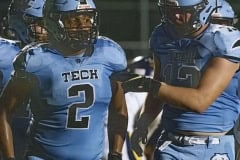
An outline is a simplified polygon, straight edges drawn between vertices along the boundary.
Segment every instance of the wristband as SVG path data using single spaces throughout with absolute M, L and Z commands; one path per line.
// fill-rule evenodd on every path
M 157 95 L 160 87 L 161 87 L 161 82 L 158 81 L 153 79 L 148 78 L 149 82 L 149 91 L 148 92 L 154 95 Z
M 118 152 L 110 152 L 108 155 L 108 160 L 122 160 L 122 154 Z

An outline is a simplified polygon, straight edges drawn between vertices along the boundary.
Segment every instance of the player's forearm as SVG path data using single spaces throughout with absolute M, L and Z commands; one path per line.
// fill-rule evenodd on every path
M 177 107 L 194 111 L 200 113 L 204 112 L 211 104 L 213 98 L 209 96 L 209 97 L 204 96 L 199 90 L 192 88 L 188 88 L 176 87 L 164 84 L 165 85 L 161 85 L 161 86 L 158 93 L 159 98 L 166 102 L 174 105 Z
M 122 88 L 121 87 L 121 83 L 119 82 L 117 82 L 115 86 L 115 91 L 113 94 L 113 95 L 109 108 L 108 127 L 109 148 L 109 152 L 112 153 L 116 154 L 117 153 L 121 153 L 122 151 L 123 144 L 126 136 L 127 131 L 128 119 L 127 107 L 126 105 L 125 96 Z
M 14 158 L 14 151 L 12 135 L 12 131 L 7 119 L 7 116 L 5 111 L 0 111 L 0 127 L 1 125 L 0 134 L 0 149 L 3 155 L 3 157 L 7 159 L 8 158 Z
M 111 113 L 110 117 L 109 115 L 108 127 L 109 145 L 109 150 L 110 152 L 114 152 L 121 153 L 122 151 L 122 147 L 126 136 L 127 130 L 128 119 L 127 115 L 123 115 L 115 113 Z
M 122 136 L 124 135 L 116 134 L 112 137 L 112 141 L 111 144 L 112 142 L 110 149 L 109 147 L 109 152 L 112 153 L 122 153 L 122 150 L 125 139 L 126 138 Z

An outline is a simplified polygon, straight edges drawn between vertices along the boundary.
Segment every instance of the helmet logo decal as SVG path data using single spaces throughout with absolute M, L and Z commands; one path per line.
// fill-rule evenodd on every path
M 80 0 L 80 3 L 83 4 L 87 4 L 86 0 Z
M 91 7 L 87 2 L 86 0 L 79 0 L 79 3 L 77 9 L 82 9 L 91 8 Z

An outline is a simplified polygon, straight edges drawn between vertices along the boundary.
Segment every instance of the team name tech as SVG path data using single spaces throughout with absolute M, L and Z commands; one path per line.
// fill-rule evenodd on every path
M 78 80 L 93 79 L 99 79 L 99 73 L 97 69 L 90 69 L 88 70 L 82 70 L 67 72 L 62 73 L 62 77 L 64 77 L 64 82 L 74 81 Z

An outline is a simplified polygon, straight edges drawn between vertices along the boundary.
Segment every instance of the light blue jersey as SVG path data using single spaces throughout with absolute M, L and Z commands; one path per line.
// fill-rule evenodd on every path
M 27 104 L 23 104 L 16 110 L 13 117 L 11 122 L 11 126 L 13 134 L 15 157 L 17 159 L 22 159 L 23 154 L 24 154 L 27 143 L 27 129 L 30 123 L 31 118 L 29 109 L 27 106 Z M 13 62 L 17 54 L 19 53 L 20 49 L 17 43 L 17 42 L 11 40 L 0 38 L 0 93 L 4 87 L 7 83 L 11 76 L 11 74 L 14 68 L 13 67 Z
M 161 80 L 167 83 L 175 86 L 194 87 L 198 84 L 201 75 L 209 60 L 214 57 L 222 57 L 234 62 L 239 63 L 240 61 L 240 34 L 238 30 L 232 27 L 217 25 L 211 25 L 200 35 L 194 39 L 177 39 L 170 26 L 166 24 L 156 27 L 152 34 L 150 42 L 151 49 L 161 62 Z M 222 132 L 229 131 L 234 125 L 239 113 L 240 107 L 240 102 L 237 95 L 238 83 L 238 75 L 236 74 L 232 79 L 226 89 L 222 93 L 209 107 L 206 111 L 201 114 L 197 114 L 186 110 L 178 109 L 170 104 L 166 104 L 163 110 L 164 113 L 162 119 L 163 126 L 170 132 L 185 131 L 212 132 Z
M 81 160 L 98 160 L 102 157 L 102 153 L 104 148 L 104 124 L 112 94 L 109 76 L 113 73 L 124 70 L 127 64 L 124 52 L 115 42 L 105 37 L 100 37 L 94 46 L 94 50 L 91 56 L 81 56 L 83 55 L 65 57 L 55 50 L 49 48 L 45 45 L 39 45 L 32 48 L 20 57 L 25 56 L 26 72 L 32 73 L 38 78 L 40 86 L 40 105 L 33 105 L 32 110 L 34 117 L 34 123 L 31 131 L 32 139 L 32 145 L 28 154 L 39 157 L 43 159 L 49 159 L 64 160 L 68 159 Z
M 9 40 L 1 38 L 0 39 L 0 90 L 1 92 L 3 88 L 9 79 L 10 79 L 11 73 L 13 69 L 13 61 L 16 55 L 19 51 L 20 49 L 14 41 Z

